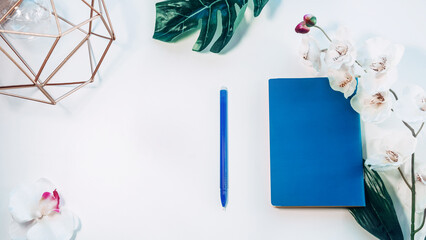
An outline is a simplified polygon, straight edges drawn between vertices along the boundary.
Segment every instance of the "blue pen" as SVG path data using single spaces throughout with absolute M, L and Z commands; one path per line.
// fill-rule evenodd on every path
M 227 90 L 224 86 L 220 91 L 220 187 L 221 203 L 223 208 L 225 208 L 227 204 L 228 182 L 228 142 L 227 111 L 228 97 Z

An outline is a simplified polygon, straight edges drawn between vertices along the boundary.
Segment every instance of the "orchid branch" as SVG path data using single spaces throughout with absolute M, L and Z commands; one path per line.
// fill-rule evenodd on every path
M 425 122 L 423 122 L 419 130 L 418 131 L 415 135 L 416 138 L 418 135 L 419 135 L 423 128 L 425 124 Z
M 367 70 L 363 68 L 364 67 L 360 64 L 358 60 L 355 60 L 355 62 L 358 66 L 362 68 L 365 73 L 367 73 Z
M 414 138 L 415 136 L 416 138 L 416 133 L 413 127 L 410 127 L 412 126 L 407 123 L 408 122 L 402 121 L 406 127 L 410 130 Z
M 411 192 L 411 230 L 410 232 L 411 240 L 414 240 L 415 234 L 423 228 L 425 224 L 426 218 L 426 208 L 424 211 L 423 220 L 421 224 L 418 228 L 415 227 L 416 205 L 416 187 L 415 164 L 415 151 L 411 156 L 411 179 L 406 178 L 401 168 L 398 166 L 398 170 L 403 180 Z M 314 27 L 320 30 L 329 41 L 332 42 L 332 40 L 324 30 L 320 27 L 316 25 L 316 17 L 311 14 L 304 15 L 304 21 L 298 24 L 295 29 L 297 33 L 305 34 L 309 32 L 310 28 Z M 410 124 L 403 120 L 402 122 L 410 131 L 413 137 L 416 139 L 424 127 L 425 123 L 424 121 L 417 131 Z M 394 97 L 397 102 L 399 100 L 398 96 L 394 90 L 390 89 L 388 90 Z M 367 69 L 363 67 L 359 61 L 355 59 L 355 63 L 367 74 Z M 319 52 L 324 52 L 329 50 L 325 49 L 321 50 L 317 47 Z M 339 91 L 344 92 L 346 97 L 346 92 L 340 89 Z M 392 112 L 395 110 L 391 108 Z M 339 51 L 338 54 L 342 55 Z M 385 64 L 384 62 L 379 64 Z M 342 82 L 346 84 L 348 82 Z M 384 100 L 383 96 L 379 95 L 383 98 Z M 355 77 L 358 78 L 359 76 Z
M 398 170 L 402 178 L 406 184 L 409 189 L 411 190 L 412 188 L 408 181 L 404 175 L 400 167 L 399 166 Z
M 415 223 L 416 191 L 415 185 L 416 183 L 415 174 L 414 169 L 415 171 L 415 153 L 413 153 L 411 159 L 411 188 L 407 181 L 403 175 L 403 174 L 399 167 L 398 169 L 405 182 L 411 191 L 411 228 L 410 235 L 412 240 L 414 240 L 415 235 L 424 225 L 424 220 L 426 216 L 426 209 L 422 224 L 416 231 L 415 227 Z M 416 138 L 423 128 L 424 126 L 424 122 L 421 126 L 417 133 L 411 125 L 404 121 L 402 121 L 405 126 L 410 130 L 414 138 Z M 399 99 L 396 93 L 391 89 L 389 89 L 389 90 L 394 96 L 397 101 Z
M 416 138 L 418 134 L 419 134 L 422 129 L 424 125 L 424 122 L 421 127 L 417 133 L 416 132 L 413 127 L 406 122 L 404 121 L 402 121 L 405 126 L 410 130 L 413 136 L 414 137 Z M 391 89 L 388 90 L 393 94 L 393 95 L 396 101 L 400 100 L 399 99 L 396 93 L 396 92 Z M 393 109 L 392 110 L 393 112 Z
M 394 95 L 392 96 L 394 96 L 396 101 L 400 100 L 399 99 L 396 93 L 391 89 L 388 90 Z
M 412 154 L 411 163 L 411 179 L 412 183 L 411 192 L 412 203 L 411 208 L 411 235 L 411 239 L 414 240 L 414 237 L 416 233 L 415 224 L 415 215 L 416 197 L 416 191 L 415 184 L 416 182 L 414 170 L 415 157 L 415 153 Z

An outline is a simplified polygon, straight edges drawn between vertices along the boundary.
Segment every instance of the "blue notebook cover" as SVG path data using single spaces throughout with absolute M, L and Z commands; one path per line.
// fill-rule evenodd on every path
M 362 151 L 359 115 L 351 108 L 349 100 L 345 99 L 342 94 L 331 89 L 327 78 L 307 78 L 303 79 L 269 79 L 270 140 L 271 194 L 272 205 L 286 207 L 314 207 L 365 206 Z

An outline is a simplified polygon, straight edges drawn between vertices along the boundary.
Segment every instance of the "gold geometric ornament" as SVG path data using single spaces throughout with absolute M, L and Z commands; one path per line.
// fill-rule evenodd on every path
M 106 55 L 112 43 L 116 39 L 109 15 L 104 0 L 0 0 L 0 94 L 54 105 L 83 87 L 93 82 Z

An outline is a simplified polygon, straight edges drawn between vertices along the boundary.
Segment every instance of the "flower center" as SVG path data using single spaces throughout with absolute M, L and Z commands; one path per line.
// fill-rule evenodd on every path
M 339 87 L 343 88 L 353 81 L 353 79 L 352 75 L 348 74 L 350 73 L 345 73 L 345 76 L 344 80 L 340 83 Z
M 379 106 L 383 104 L 385 102 L 385 98 L 382 93 L 375 93 L 377 94 L 373 95 L 370 101 L 370 104 L 373 105 Z
M 335 60 L 335 61 L 339 59 L 342 56 L 346 55 L 348 51 L 348 46 L 346 45 L 337 45 L 335 49 L 335 50 L 338 54 L 338 56 L 334 57 L 333 60 Z
M 421 97 L 418 104 L 421 111 L 426 112 L 426 96 L 422 96 L 424 97 Z
M 336 48 L 336 52 L 341 56 L 346 55 L 348 50 L 348 46 L 338 45 Z
M 370 66 L 370 67 L 373 71 L 380 72 L 385 71 L 387 67 L 386 65 L 387 61 L 387 58 L 385 57 L 381 57 L 379 61 L 373 62 Z
M 416 175 L 416 180 L 423 183 L 424 184 L 426 184 L 425 178 L 420 174 L 418 172 Z
M 386 153 L 387 156 L 385 158 L 387 161 L 392 162 L 398 162 L 399 156 L 399 154 L 393 151 L 389 150 L 387 150 Z
M 47 216 L 53 212 L 60 213 L 60 197 L 56 189 L 52 192 L 54 193 L 48 192 L 44 192 L 39 202 L 39 208 L 40 218 L 42 218 L 45 216 Z
M 309 50 L 305 52 L 302 57 L 303 57 L 304 60 L 308 60 Z

